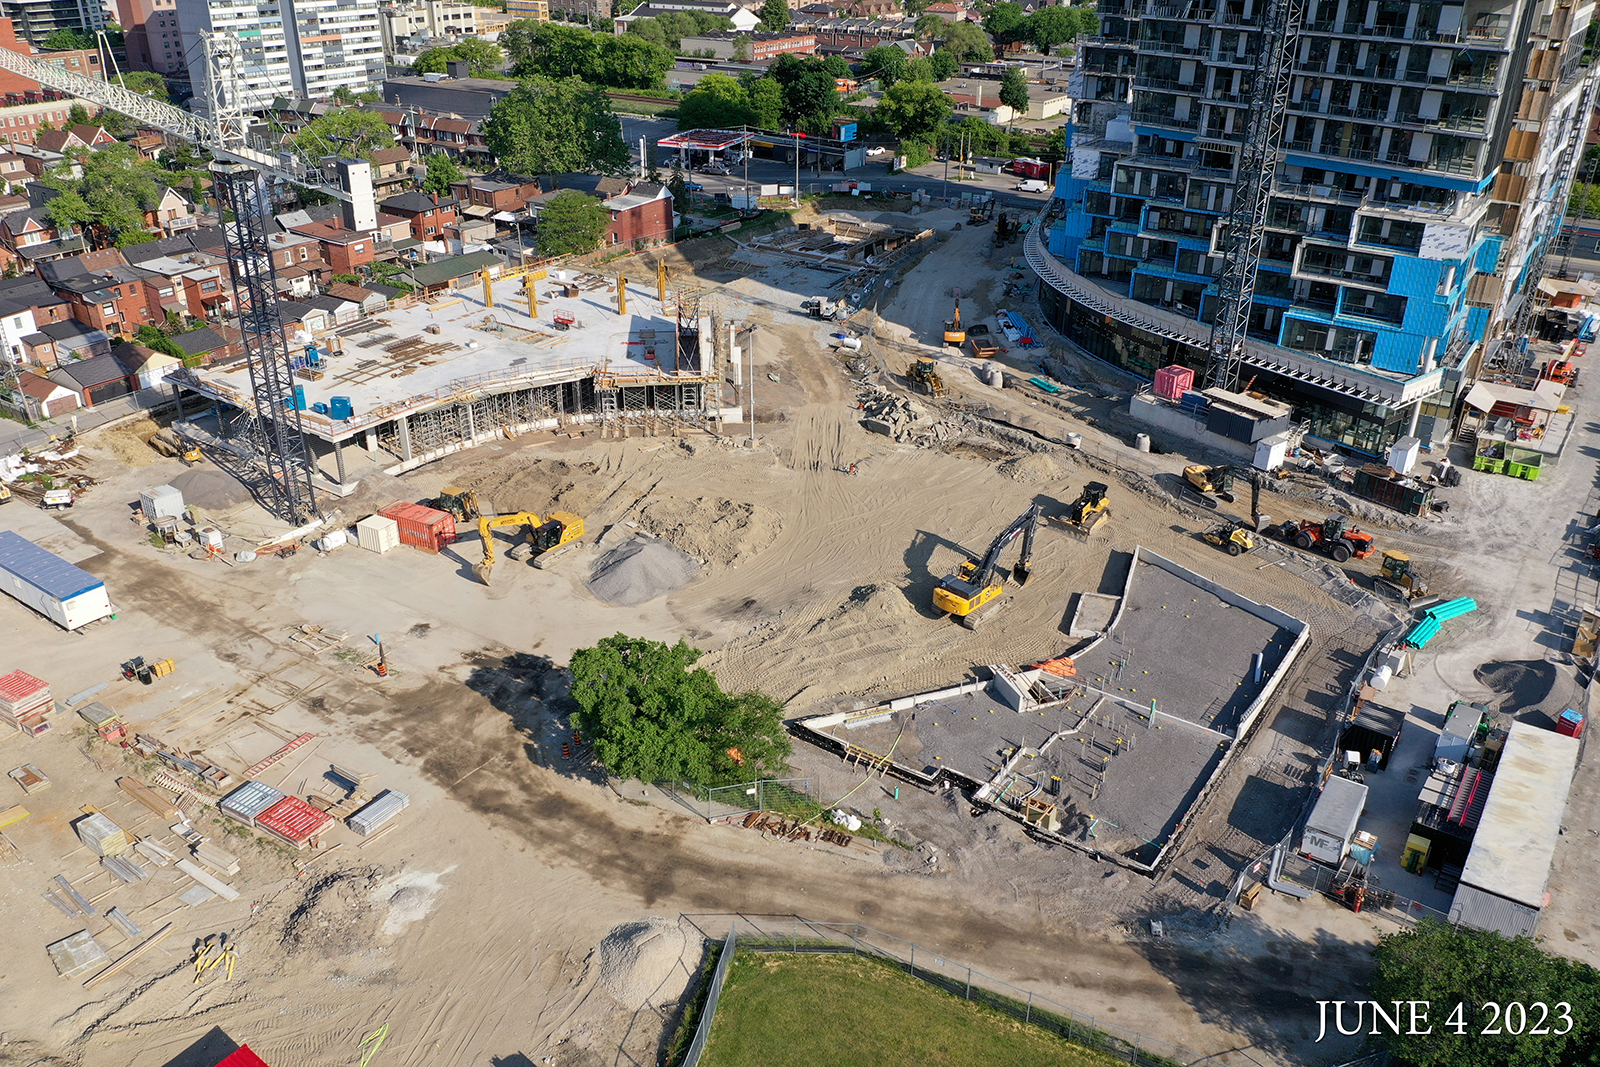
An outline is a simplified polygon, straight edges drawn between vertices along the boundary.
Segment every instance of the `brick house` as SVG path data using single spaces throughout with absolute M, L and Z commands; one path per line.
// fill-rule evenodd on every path
M 79 395 L 83 407 L 87 408 L 130 394 L 138 387 L 137 378 L 128 371 L 113 354 L 107 354 L 63 364 L 50 374 L 50 379 Z
M 160 301 L 160 284 L 166 281 L 154 272 L 128 265 L 119 250 L 112 248 L 40 265 L 40 276 L 69 306 L 73 318 L 86 325 L 116 335 L 132 335 L 140 325 L 153 325 L 162 322 L 165 314 Z
M 809 32 L 768 32 L 738 33 L 734 31 L 710 31 L 699 35 L 681 37 L 680 52 L 689 55 L 700 55 L 707 53 L 720 60 L 732 60 L 742 41 L 749 43 L 752 61 L 759 63 L 771 60 L 785 54 L 808 55 L 816 52 L 817 38 Z
M 197 267 L 174 279 L 175 284 L 181 282 L 184 302 L 190 315 L 208 319 L 220 313 L 233 311 L 232 293 L 220 267 Z
M 236 354 L 236 347 L 241 335 L 237 331 L 224 327 L 206 326 L 169 338 L 185 355 L 187 361 L 197 361 L 203 365 L 227 358 Z
M 502 211 L 516 212 L 522 210 L 527 200 L 540 195 L 542 188 L 538 179 L 498 171 L 452 184 L 452 192 L 464 206 L 461 213 L 465 215 L 483 217 Z
M 45 150 L 64 154 L 77 150 L 90 150 L 109 144 L 115 144 L 117 140 L 103 128 L 86 124 L 78 124 L 69 128 L 48 130 L 38 133 L 34 139 L 34 144 Z
M 321 246 L 322 258 L 334 273 L 356 273 L 360 267 L 376 260 L 381 245 L 385 251 L 393 246 L 381 230 L 353 231 L 345 228 L 341 220 L 326 219 L 292 227 L 291 232 L 315 238 Z
M 0 220 L 0 269 L 16 264 L 24 268 L 38 262 L 62 258 L 82 252 L 88 246 L 74 225 L 58 229 L 38 206 L 5 214 Z
M 671 239 L 674 225 L 674 205 L 671 193 L 664 185 L 645 182 L 634 186 L 629 192 L 603 201 L 612 218 L 605 240 L 609 243 L 639 249 L 667 242 Z
M 46 368 L 53 368 L 60 364 L 74 360 L 85 360 L 112 353 L 110 334 L 68 317 L 62 321 L 45 324 L 36 333 L 23 337 L 24 362 Z
M 410 228 L 410 236 L 419 241 L 438 240 L 447 228 L 455 226 L 458 220 L 458 201 L 453 197 L 442 199 L 436 194 L 427 194 L 416 189 L 389 198 L 380 202 L 379 206 L 384 212 L 407 220 Z

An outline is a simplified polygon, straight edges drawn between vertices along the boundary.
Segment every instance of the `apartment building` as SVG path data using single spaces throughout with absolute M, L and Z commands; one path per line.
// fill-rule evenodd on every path
M 0 4 L 0 14 L 13 21 L 18 35 L 36 48 L 42 48 L 45 39 L 55 31 L 65 29 L 94 34 L 104 29 L 107 21 L 101 0 L 3 0 Z
M 165 75 L 181 75 L 187 70 L 176 0 L 117 0 L 116 7 L 119 23 L 124 33 L 130 69 L 152 71 Z
M 203 113 L 207 105 L 205 52 L 199 35 L 206 32 L 237 37 L 242 48 L 243 74 L 240 85 L 222 87 L 226 100 L 238 100 L 247 111 L 266 111 L 277 97 L 299 97 L 325 101 L 340 87 L 359 94 L 375 87 L 384 74 L 384 52 L 376 0 L 284 0 L 259 4 L 252 0 L 176 0 L 183 53 L 196 94 L 195 109 Z
M 1400 436 L 1447 440 L 1458 399 L 1537 285 L 1533 271 L 1556 231 L 1586 127 L 1589 75 L 1580 58 L 1593 6 L 1554 0 L 1308 0 L 1292 58 L 1292 75 L 1240 383 L 1290 403 L 1311 438 L 1376 455 Z M 1205 369 L 1226 236 L 1221 227 L 1241 181 L 1240 158 L 1253 99 L 1264 3 L 1253 0 L 1101 0 L 1101 35 L 1084 43 L 1073 85 L 1077 125 L 1051 207 L 1026 242 L 1051 325 L 1091 353 L 1147 378 L 1167 363 Z

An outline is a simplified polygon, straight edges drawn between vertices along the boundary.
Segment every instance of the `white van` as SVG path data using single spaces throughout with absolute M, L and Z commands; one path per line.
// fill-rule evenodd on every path
M 1020 182 L 1015 186 L 1015 190 L 1027 193 L 1041 193 L 1048 192 L 1050 187 L 1049 183 L 1043 180 L 1037 179 L 1028 179 Z

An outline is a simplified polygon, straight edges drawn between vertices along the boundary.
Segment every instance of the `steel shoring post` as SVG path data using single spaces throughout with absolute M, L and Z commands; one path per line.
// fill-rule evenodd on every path
M 218 161 L 211 165 L 224 207 L 233 215 L 223 223 L 227 255 L 255 407 L 253 433 L 259 458 L 266 468 L 265 505 L 279 518 L 297 527 L 317 514 L 311 478 L 312 470 L 299 409 L 295 408 L 288 347 L 277 312 L 275 272 L 267 242 L 267 193 L 260 175 L 249 165 Z

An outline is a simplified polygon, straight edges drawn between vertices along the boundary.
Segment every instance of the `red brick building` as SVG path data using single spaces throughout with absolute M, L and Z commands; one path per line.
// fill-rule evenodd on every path
M 293 232 L 316 238 L 321 245 L 323 259 L 335 273 L 355 273 L 360 266 L 373 262 L 377 257 L 379 243 L 382 238 L 381 231 L 353 231 L 345 229 L 339 219 L 329 219 L 293 227 Z
M 610 211 L 612 220 L 606 239 L 608 243 L 637 249 L 664 243 L 670 240 L 673 231 L 674 207 L 671 193 L 662 184 L 640 183 L 627 193 L 605 200 L 605 207 Z
M 488 209 L 479 213 L 485 215 L 503 211 L 518 212 L 528 200 L 541 194 L 542 188 L 538 179 L 501 172 L 495 172 L 452 184 L 452 191 L 460 202 L 462 214 L 472 214 L 472 208 Z
M 453 197 L 441 199 L 437 194 L 428 194 L 414 190 L 383 200 L 379 206 L 384 212 L 406 219 L 410 226 L 411 236 L 420 241 L 438 241 L 446 228 L 453 228 L 458 222 L 458 201 Z M 511 211 L 522 210 L 520 201 Z

